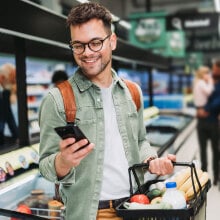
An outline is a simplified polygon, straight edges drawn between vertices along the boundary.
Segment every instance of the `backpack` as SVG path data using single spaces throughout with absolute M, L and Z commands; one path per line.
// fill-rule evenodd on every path
M 66 80 L 58 84 L 57 85 L 58 89 L 59 89 L 63 99 L 64 106 L 66 117 L 66 122 L 69 123 L 73 123 L 74 121 L 77 109 L 76 108 L 75 96 L 71 85 L 68 80 Z M 137 112 L 140 108 L 141 104 L 140 98 L 140 94 L 136 84 L 134 82 L 124 79 L 123 79 L 131 94 L 133 100 L 136 106 Z M 61 195 L 60 197 L 59 190 L 59 184 L 57 183 L 55 183 L 55 195 L 54 199 L 58 200 L 58 201 L 62 202 Z M 69 100 L 73 100 L 74 101 L 69 101 Z
M 77 109 L 76 110 L 75 96 L 71 85 L 68 80 L 65 80 L 57 85 L 57 86 L 59 89 L 63 99 L 64 107 L 66 115 L 66 122 L 69 123 L 73 123 L 74 121 Z M 138 111 L 140 109 L 141 103 L 140 98 L 140 94 L 136 84 L 133 82 L 129 80 L 123 79 L 123 80 L 128 88 L 130 93 Z M 69 100 L 74 100 L 70 102 Z

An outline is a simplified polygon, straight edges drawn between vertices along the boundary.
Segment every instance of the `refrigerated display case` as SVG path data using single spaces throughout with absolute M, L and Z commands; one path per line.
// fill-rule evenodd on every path
M 53 219 L 61 219 L 62 212 L 64 208 L 62 204 L 54 199 L 55 191 L 55 187 L 54 183 L 48 181 L 40 175 L 38 168 L 39 150 L 39 144 L 34 144 L 36 145 L 29 146 L 0 155 L 0 166 L 4 173 L 4 179 L 2 174 L 0 177 L 0 198 L 1 196 L 0 205 L 0 220 L 10 220 L 11 214 L 14 211 L 19 211 L 20 206 L 25 206 L 33 216 L 30 219 L 38 218 L 37 217 Z M 51 203 L 55 204 L 52 208 Z M 10 165 L 10 169 L 8 168 L 8 164 Z M 21 219 L 25 219 L 23 216 Z M 55 205 L 57 206 L 55 210 Z
M 151 145 L 156 148 L 159 156 L 166 155 L 164 154 L 170 153 L 175 154 L 180 161 L 191 161 L 197 159 L 198 149 L 197 144 L 193 144 L 196 139 L 196 120 L 193 114 L 187 113 L 183 111 L 174 111 L 170 112 L 166 111 L 160 111 L 157 108 L 157 112 L 151 117 L 145 118 L 145 125 L 147 133 L 147 137 Z M 194 138 L 194 141 L 190 140 Z

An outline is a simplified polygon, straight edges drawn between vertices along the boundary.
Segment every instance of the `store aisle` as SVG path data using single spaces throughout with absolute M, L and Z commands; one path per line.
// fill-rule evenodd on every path
M 206 220 L 216 220 L 220 219 L 220 183 L 216 186 L 214 186 L 212 185 L 207 194 L 207 199 L 206 216 Z M 212 155 L 210 142 L 209 141 L 208 148 L 208 152 L 207 150 L 208 156 L 208 171 L 211 181 L 211 183 L 213 178 L 212 161 Z M 196 134 L 191 141 L 193 142 L 189 143 L 193 146 L 199 146 Z M 196 160 L 200 161 L 199 150 L 198 150 L 196 158 Z
M 207 210 L 206 208 L 207 213 L 206 220 L 216 220 L 220 219 L 220 182 L 217 187 L 212 185 L 212 186 L 208 192 L 207 197 Z M 213 172 L 212 171 L 211 165 L 212 157 L 211 152 L 211 148 L 209 145 L 208 152 L 209 163 L 208 170 L 209 175 L 210 173 L 210 178 L 212 179 Z
M 218 186 L 212 186 L 208 193 L 207 202 L 207 210 L 206 208 L 207 213 L 206 220 L 218 220 L 220 217 L 220 190 Z

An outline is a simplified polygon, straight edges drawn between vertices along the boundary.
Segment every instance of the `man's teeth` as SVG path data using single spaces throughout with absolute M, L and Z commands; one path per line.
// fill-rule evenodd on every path
M 85 62 L 92 63 L 92 62 L 96 62 L 97 59 L 91 59 L 89 60 L 85 60 Z

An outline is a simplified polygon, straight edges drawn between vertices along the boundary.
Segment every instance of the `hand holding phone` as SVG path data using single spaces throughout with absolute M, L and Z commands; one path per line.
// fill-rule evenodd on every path
M 63 139 L 70 138 L 70 137 L 74 137 L 76 139 L 76 143 L 77 142 L 83 139 L 87 139 L 88 141 L 88 143 L 77 150 L 77 151 L 83 148 L 84 148 L 90 144 L 90 143 L 88 139 L 83 133 L 77 125 L 73 124 L 66 124 L 68 125 L 54 128 L 57 134 Z

